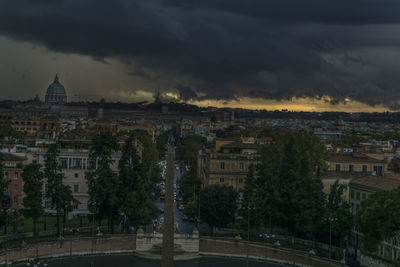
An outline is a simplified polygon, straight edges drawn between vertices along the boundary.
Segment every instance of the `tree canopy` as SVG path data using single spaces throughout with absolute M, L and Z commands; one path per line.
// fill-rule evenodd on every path
M 201 220 L 207 223 L 211 227 L 226 227 L 230 223 L 234 222 L 235 214 L 237 207 L 237 199 L 238 195 L 236 191 L 230 186 L 211 185 L 204 188 L 200 191 L 200 214 Z
M 23 199 L 23 206 L 22 213 L 25 217 L 33 219 L 33 231 L 35 237 L 37 233 L 36 230 L 37 219 L 44 213 L 44 209 L 42 203 L 43 191 L 42 193 L 43 183 L 43 179 L 44 175 L 41 169 L 41 165 L 37 164 L 30 164 L 25 166 L 23 171 L 22 176 L 24 183 L 24 188 L 23 188 L 25 195 Z
M 361 208 L 357 214 L 357 222 L 359 229 L 363 235 L 363 243 L 369 251 L 375 251 L 379 242 L 393 235 L 400 230 L 400 187 L 390 191 L 381 191 L 371 195 L 366 199 L 361 202 Z

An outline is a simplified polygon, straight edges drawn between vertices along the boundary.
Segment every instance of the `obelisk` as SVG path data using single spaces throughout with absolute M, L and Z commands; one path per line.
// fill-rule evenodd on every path
M 174 144 L 170 143 L 168 147 L 167 164 L 167 169 L 165 185 L 166 185 L 166 190 L 164 208 L 164 224 L 162 228 L 163 234 L 162 252 L 161 267 L 174 267 L 173 255 L 174 251 L 174 194 L 173 190 L 174 190 L 175 163 L 175 151 Z

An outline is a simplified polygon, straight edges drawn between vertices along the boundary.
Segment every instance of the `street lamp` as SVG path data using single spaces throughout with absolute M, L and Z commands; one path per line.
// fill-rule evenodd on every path
M 332 216 L 332 214 L 324 220 L 326 220 L 330 221 L 329 222 L 329 233 L 330 231 L 329 236 L 329 260 L 331 259 L 332 247 L 332 222 L 337 221 L 337 218 Z

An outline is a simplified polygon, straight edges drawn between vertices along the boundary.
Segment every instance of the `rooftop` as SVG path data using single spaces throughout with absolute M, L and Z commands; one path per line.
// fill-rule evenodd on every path
M 374 191 L 387 190 L 391 190 L 396 188 L 400 186 L 400 176 L 397 175 L 396 177 L 392 176 L 379 176 L 372 175 L 368 176 L 362 177 L 354 179 L 350 183 L 350 185 L 355 186 L 367 187 L 368 188 Z
M 361 153 L 351 153 L 347 154 L 339 154 L 331 156 L 329 159 L 330 162 L 348 163 L 352 162 L 365 163 L 385 163 L 385 161 L 376 159 Z
M 24 161 L 28 158 L 22 156 L 18 156 L 11 153 L 1 153 L 2 156 L 4 161 Z

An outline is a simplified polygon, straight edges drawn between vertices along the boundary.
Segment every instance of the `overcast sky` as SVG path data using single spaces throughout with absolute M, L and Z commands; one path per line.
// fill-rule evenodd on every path
M 191 102 L 250 107 L 255 103 L 261 108 L 299 104 L 303 110 L 315 107 L 330 109 L 399 109 L 400 91 L 400 0 L 337 0 L 333 1 L 303 0 L 112 0 L 0 0 L 0 98 L 26 99 L 37 94 L 43 98 L 46 89 L 57 73 L 67 89 L 70 100 L 77 100 L 77 94 L 94 99 L 101 97 L 111 100 L 132 101 L 150 100 L 158 85 L 170 97 Z

